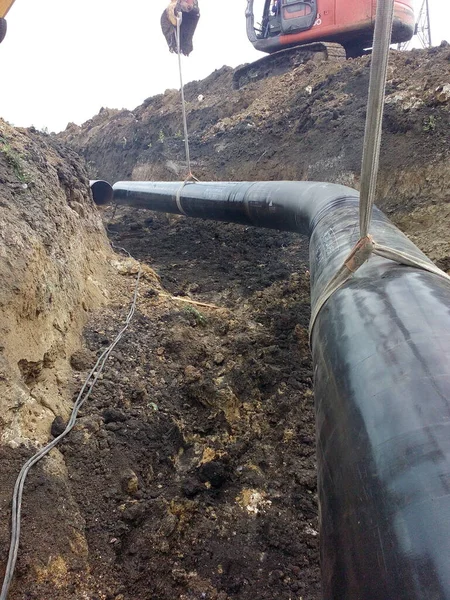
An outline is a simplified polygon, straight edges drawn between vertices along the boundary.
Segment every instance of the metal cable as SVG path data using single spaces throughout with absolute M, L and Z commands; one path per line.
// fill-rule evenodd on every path
M 185 102 L 183 78 L 182 73 L 181 50 L 181 35 L 182 13 L 180 10 L 176 18 L 177 20 L 177 25 L 176 29 L 177 35 L 177 48 L 179 72 L 182 107 L 182 110 L 184 133 L 185 150 L 187 163 L 188 173 L 187 179 L 192 177 L 188 132 L 186 110 Z
M 384 99 L 390 44 L 392 32 L 394 8 L 394 0 L 378 0 L 373 45 L 366 120 L 361 173 L 360 208 L 360 238 L 368 236 L 375 196 L 379 165 L 382 128 L 382 120 L 384 109 Z
M 33 456 L 23 465 L 14 487 L 12 503 L 12 511 L 11 538 L 7 565 L 0 596 L 0 600 L 7 600 L 9 590 L 14 573 L 17 560 L 20 538 L 22 500 L 25 481 L 31 468 L 54 448 L 74 427 L 79 410 L 90 396 L 109 356 L 121 339 L 128 328 L 134 315 L 136 308 L 139 285 L 143 267 L 139 264 L 139 270 L 136 278 L 136 282 L 131 306 L 124 325 L 108 348 L 103 351 L 91 370 L 80 391 L 74 404 L 68 424 L 63 432 Z M 132 258 L 129 252 L 123 249 L 131 259 Z

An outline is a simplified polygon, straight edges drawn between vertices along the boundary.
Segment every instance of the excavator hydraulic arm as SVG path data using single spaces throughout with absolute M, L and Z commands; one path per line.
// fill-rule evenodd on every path
M 0 43 L 2 42 L 6 34 L 7 28 L 7 24 L 5 18 L 9 10 L 13 4 L 15 0 L 0 0 Z

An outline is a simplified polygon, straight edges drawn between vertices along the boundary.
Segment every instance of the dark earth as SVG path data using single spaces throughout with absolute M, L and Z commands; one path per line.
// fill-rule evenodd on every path
M 146 300 L 86 411 L 97 422 L 95 434 L 82 449 L 71 439 L 63 450 L 67 464 L 85 484 L 76 495 L 78 504 L 90 508 L 83 515 L 87 522 L 90 555 L 103 557 L 92 566 L 106 577 L 111 566 L 103 559 L 108 555 L 114 566 L 117 589 L 126 598 L 207 598 L 314 599 L 320 597 L 318 558 L 314 420 L 311 367 L 307 333 L 309 315 L 306 244 L 296 236 L 214 223 L 177 219 L 169 225 L 168 217 L 122 211 L 110 227 L 113 243 L 124 246 L 138 259 L 150 264 L 161 276 L 162 286 L 173 294 L 223 307 L 227 310 L 204 309 L 188 303 L 157 306 L 159 292 L 151 287 L 143 292 Z M 94 351 L 105 341 L 103 333 L 116 324 L 108 320 L 87 333 L 88 346 Z M 254 495 L 254 512 L 245 507 Z

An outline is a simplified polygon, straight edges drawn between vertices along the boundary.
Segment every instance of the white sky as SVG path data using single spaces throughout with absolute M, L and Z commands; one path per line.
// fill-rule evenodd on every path
M 177 56 L 169 53 L 160 29 L 160 16 L 169 0 L 73 0 L 16 0 L 8 16 L 8 35 L 0 47 L 0 116 L 17 126 L 34 126 L 59 131 L 71 121 L 80 124 L 95 115 L 102 106 L 113 108 L 134 108 L 146 98 L 170 88 L 178 88 Z M 247 0 L 200 0 L 201 18 L 194 40 L 194 51 L 189 58 L 184 60 L 184 78 L 186 82 L 195 79 L 201 79 L 225 64 L 233 67 L 264 56 L 253 49 L 246 36 L 244 14 Z M 439 44 L 442 39 L 450 40 L 450 6 L 446 0 L 430 0 L 432 36 L 434 44 Z M 423 0 L 415 0 L 418 6 Z

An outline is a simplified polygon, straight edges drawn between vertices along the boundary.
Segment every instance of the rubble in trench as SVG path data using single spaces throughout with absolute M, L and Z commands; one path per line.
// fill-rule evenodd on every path
M 26 483 L 21 549 L 10 599 L 240 599 L 320 599 L 312 371 L 308 345 L 309 285 L 307 241 L 294 235 L 118 208 L 102 214 L 111 241 L 126 248 L 144 266 L 136 315 L 124 339 L 113 353 L 73 432 L 50 457 L 35 467 Z M 0 476 L 0 565 L 6 562 L 9 535 L 8 510 L 15 477 L 34 447 L 62 431 L 72 402 L 97 356 L 113 339 L 127 313 L 135 285 L 137 262 L 110 251 L 97 213 L 88 194 L 86 169 L 67 144 L 85 156 L 91 178 L 178 179 L 184 167 L 177 93 L 169 91 L 132 111 L 104 111 L 80 128 L 71 125 L 59 138 L 0 124 L 0 296 L 1 300 L 0 411 L 2 469 Z M 338 65 L 312 63 L 233 92 L 230 69 L 225 68 L 204 81 L 187 85 L 188 111 L 196 173 L 203 179 L 322 179 L 357 186 L 368 76 L 368 57 Z M 449 269 L 448 144 L 450 48 L 393 55 L 388 86 L 379 204 L 404 231 L 444 269 Z

